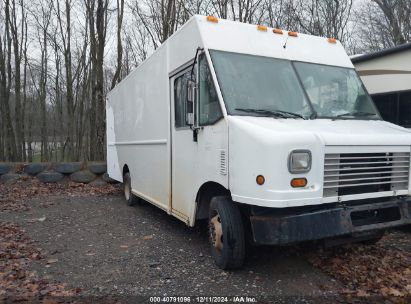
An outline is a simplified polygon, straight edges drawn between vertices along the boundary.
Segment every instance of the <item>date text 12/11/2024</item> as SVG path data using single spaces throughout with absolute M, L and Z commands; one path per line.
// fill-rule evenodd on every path
M 257 303 L 257 299 L 255 297 L 245 296 L 220 297 L 218 296 L 196 296 L 192 297 L 188 296 L 163 296 L 161 297 L 150 297 L 149 300 L 150 303 Z

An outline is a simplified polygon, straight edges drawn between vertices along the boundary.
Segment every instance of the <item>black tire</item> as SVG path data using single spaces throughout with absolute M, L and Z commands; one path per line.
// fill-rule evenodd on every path
M 234 269 L 242 267 L 244 263 L 246 251 L 244 227 L 242 216 L 238 207 L 229 197 L 223 196 L 216 196 L 211 199 L 209 210 L 209 236 L 211 251 L 212 255 L 217 266 L 222 269 Z M 215 237 L 221 234 L 221 238 Z
M 131 184 L 131 180 L 130 173 L 128 172 L 124 174 L 123 179 L 123 185 L 124 195 L 127 205 L 132 206 L 136 205 L 139 201 L 139 198 L 132 193 L 131 188 L 132 190 Z
M 64 175 L 60 173 L 52 171 L 43 171 L 37 175 L 37 177 L 41 182 L 46 183 L 53 183 L 58 182 L 64 179 Z

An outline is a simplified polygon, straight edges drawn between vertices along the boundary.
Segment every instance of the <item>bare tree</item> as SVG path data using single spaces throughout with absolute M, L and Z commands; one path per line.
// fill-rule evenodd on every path
M 1 92 L 0 94 L 2 106 L 2 119 L 5 130 L 4 145 L 6 150 L 5 153 L 5 159 L 8 160 L 13 161 L 17 160 L 17 151 L 14 128 L 12 122 L 10 107 L 10 96 L 12 77 L 11 59 L 12 47 L 12 40 L 10 30 L 11 17 L 10 16 L 10 0 L 5 0 L 5 29 L 4 40 L 0 35 L 0 78 Z
M 47 124 L 48 120 L 47 109 L 47 86 L 49 74 L 49 57 L 48 51 L 49 39 L 49 27 L 51 22 L 52 12 L 52 3 L 47 3 L 41 2 L 36 6 L 35 11 L 32 12 L 36 23 L 36 37 L 38 44 L 40 47 L 40 62 L 37 68 L 38 68 L 39 79 L 37 89 L 38 100 L 40 111 L 40 128 L 41 150 L 40 157 L 41 161 L 45 161 L 49 159 L 49 154 L 48 143 L 49 145 Z
M 230 0 L 231 17 L 234 21 L 238 21 L 248 23 L 260 23 L 258 22 L 261 18 L 261 16 L 257 16 L 258 9 L 260 8 L 263 2 L 262 0 Z
M 262 11 L 266 12 L 263 18 L 263 22 L 272 27 L 281 28 L 291 30 L 295 30 L 299 28 L 298 23 L 298 17 L 296 13 L 296 5 L 293 0 L 265 0 L 262 5 Z
M 356 47 L 358 52 L 371 51 L 376 51 L 411 41 L 411 1 L 407 0 L 371 0 L 366 2 L 360 7 L 359 11 L 354 14 L 356 20 L 358 20 L 358 27 L 357 36 L 362 43 Z
M 18 25 L 17 15 L 16 0 L 11 0 L 10 7 L 10 12 L 9 25 L 13 47 L 14 67 L 14 86 L 15 108 L 15 113 L 14 117 L 16 129 L 16 144 L 17 142 L 16 151 L 17 152 L 16 159 L 23 159 L 24 147 L 24 136 L 22 124 L 23 119 L 21 113 L 22 109 L 21 102 L 21 64 L 23 55 L 20 49 L 23 41 L 20 41 L 20 35 L 24 40 L 24 33 L 20 33 L 20 28 Z M 22 19 L 25 15 L 24 7 L 22 4 Z M 24 32 L 24 27 L 22 29 Z
M 105 118 L 104 71 L 103 67 L 104 61 L 104 51 L 106 42 L 106 38 L 108 18 L 108 0 L 98 0 L 96 8 L 94 0 L 86 0 L 87 16 L 89 21 L 90 39 L 90 55 L 92 67 L 90 80 L 92 85 L 90 116 L 90 159 L 105 159 L 104 151 L 105 153 Z
M 178 18 L 183 7 L 179 1 L 175 0 L 134 0 L 129 6 L 136 19 L 138 19 L 145 28 L 152 41 L 153 46 L 156 48 L 175 32 L 180 24 L 179 25 Z
M 299 25 L 301 31 L 314 35 L 331 37 L 339 39 L 343 44 L 348 38 L 348 28 L 347 26 L 350 18 L 353 2 L 353 0 L 312 0 L 310 1 L 300 1 L 296 7 Z
M 121 35 L 123 19 L 124 11 L 124 0 L 117 0 L 117 65 L 115 73 L 112 79 L 111 88 L 114 88 L 116 84 L 119 80 L 121 75 L 122 61 L 123 50 L 122 43 Z

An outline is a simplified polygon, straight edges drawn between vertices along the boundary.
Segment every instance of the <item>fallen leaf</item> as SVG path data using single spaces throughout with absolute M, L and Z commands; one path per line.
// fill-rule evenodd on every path
M 39 222 L 44 222 L 46 219 L 46 217 L 44 216 L 40 218 L 31 219 L 25 220 L 30 223 Z
M 392 295 L 396 297 L 402 297 L 405 295 L 397 289 L 393 288 L 389 288 L 388 293 L 388 294 Z
M 360 290 L 357 291 L 357 296 L 360 297 L 367 297 L 371 295 L 365 291 L 360 289 Z

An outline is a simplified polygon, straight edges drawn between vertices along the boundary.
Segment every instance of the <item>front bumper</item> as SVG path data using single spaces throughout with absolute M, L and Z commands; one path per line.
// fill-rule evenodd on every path
M 409 224 L 411 224 L 411 198 L 400 198 L 381 202 L 346 206 L 339 206 L 311 212 L 302 212 L 290 213 L 283 215 L 268 213 L 267 214 L 251 215 L 250 218 L 254 241 L 257 244 L 265 244 L 280 245 L 294 243 L 303 241 L 323 239 L 359 233 L 369 232 Z

